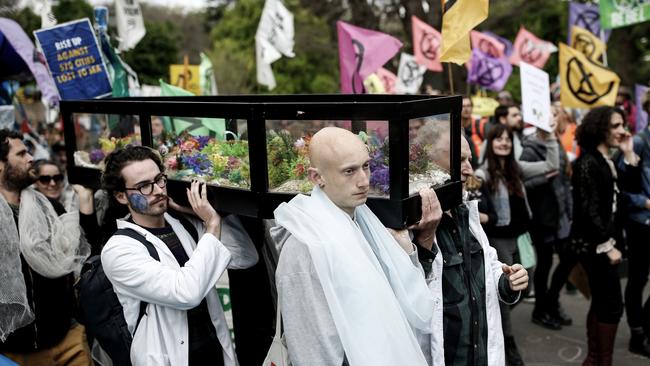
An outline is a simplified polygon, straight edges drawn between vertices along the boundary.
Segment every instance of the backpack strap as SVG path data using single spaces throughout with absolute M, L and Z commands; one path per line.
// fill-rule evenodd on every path
M 158 253 L 153 244 L 146 240 L 146 238 L 135 230 L 128 228 L 122 228 L 115 231 L 114 235 L 122 235 L 127 236 L 133 239 L 138 241 L 144 245 L 148 251 L 151 257 L 157 261 L 161 261 L 160 260 Z M 139 313 L 134 332 L 136 331 L 140 321 L 146 312 L 146 307 L 148 306 L 148 302 L 142 301 L 141 300 Z
M 179 221 L 186 230 L 194 240 L 196 244 L 199 241 L 198 232 L 195 226 L 181 213 L 176 211 L 168 210 L 168 214 Z

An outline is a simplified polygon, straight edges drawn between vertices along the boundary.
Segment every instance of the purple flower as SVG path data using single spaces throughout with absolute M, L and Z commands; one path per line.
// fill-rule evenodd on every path
M 90 163 L 97 164 L 102 161 L 105 157 L 105 153 L 100 149 L 93 149 L 89 154 Z
M 197 154 L 186 156 L 182 156 L 181 159 L 182 164 L 187 167 L 192 169 L 195 174 L 206 174 L 211 167 L 211 163 L 205 154 L 197 153 Z
M 199 145 L 198 150 L 202 150 L 210 141 L 210 136 L 200 136 L 196 137 L 197 144 Z
M 384 164 L 381 164 L 374 168 L 371 167 L 370 185 L 375 187 L 384 193 L 388 194 L 390 190 L 390 180 L 389 167 Z

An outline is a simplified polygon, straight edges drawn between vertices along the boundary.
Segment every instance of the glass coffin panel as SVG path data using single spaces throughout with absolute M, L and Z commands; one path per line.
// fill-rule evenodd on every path
M 250 162 L 245 120 L 208 118 L 152 116 L 151 120 L 152 140 L 153 147 L 161 153 L 168 177 L 172 179 L 189 181 L 197 179 L 214 186 L 224 186 L 233 188 L 250 189 Z M 226 129 L 228 125 L 231 130 Z
M 439 187 L 451 180 L 451 149 L 450 145 L 451 139 L 451 125 L 450 114 L 447 113 L 409 120 L 409 195 L 415 194 L 422 189 L 430 187 Z
M 104 158 L 109 154 L 116 149 L 122 148 L 128 145 L 141 145 L 140 123 L 137 115 L 92 114 L 81 113 L 73 113 L 73 120 L 75 131 L 77 151 L 74 152 L 74 165 L 87 168 L 102 169 L 104 165 Z

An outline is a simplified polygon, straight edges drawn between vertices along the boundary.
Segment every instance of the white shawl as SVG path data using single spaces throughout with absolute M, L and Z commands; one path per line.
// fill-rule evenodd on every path
M 288 203 L 281 204 L 275 211 L 276 222 L 308 247 L 338 333 L 350 365 L 428 365 L 414 334 L 414 329 L 421 333 L 431 333 L 431 321 L 433 310 L 433 301 L 421 270 L 414 266 L 410 258 L 366 205 L 355 208 L 356 223 L 343 211 L 331 202 L 319 188 L 315 186 L 310 197 L 298 195 Z

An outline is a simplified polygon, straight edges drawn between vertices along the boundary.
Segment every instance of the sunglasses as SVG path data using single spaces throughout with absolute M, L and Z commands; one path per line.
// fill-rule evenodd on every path
M 53 180 L 57 184 L 63 181 L 65 175 L 61 174 L 57 174 L 55 175 L 42 175 L 38 177 L 38 181 L 43 184 L 48 184 Z

